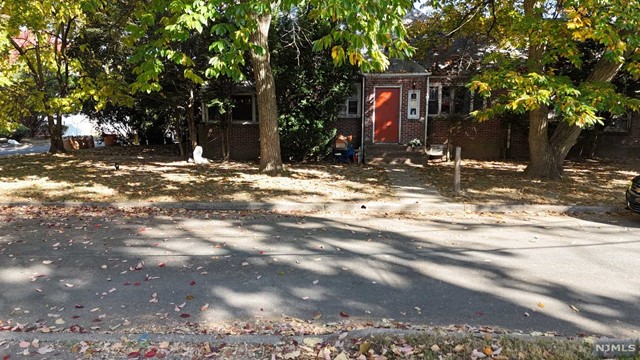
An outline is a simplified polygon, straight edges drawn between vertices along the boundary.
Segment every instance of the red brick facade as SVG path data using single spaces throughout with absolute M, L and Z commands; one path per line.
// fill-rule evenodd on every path
M 529 158 L 528 133 L 528 123 L 526 119 L 507 121 L 491 120 L 480 123 L 475 122 L 466 115 L 453 115 L 429 116 L 427 124 L 427 144 L 447 144 L 452 149 L 459 145 L 462 149 L 463 157 L 473 159 L 525 159 Z M 331 125 L 337 129 L 337 134 L 353 136 L 353 145 L 359 149 L 363 136 L 365 145 L 373 143 L 375 104 L 375 88 L 393 87 L 400 88 L 399 143 L 406 144 L 413 139 L 420 139 L 424 144 L 425 119 L 427 111 L 426 95 L 428 82 L 426 75 L 411 74 L 399 75 L 370 75 L 365 77 L 362 109 L 364 117 L 341 118 Z M 585 131 L 578 144 L 569 156 L 586 156 L 640 158 L 640 114 L 635 114 L 628 131 L 615 133 L 602 132 L 596 133 Z M 231 137 L 231 160 L 259 160 L 259 127 L 257 123 L 233 123 Z M 220 128 L 214 123 L 200 123 L 199 128 L 199 141 L 203 148 L 205 157 L 213 159 L 221 159 L 221 137 Z M 409 90 L 420 90 L 418 119 L 409 119 L 407 115 Z M 364 119 L 364 134 L 362 134 L 362 123 Z M 429 84 L 434 84 L 432 77 Z
M 359 148 L 361 143 L 361 135 L 362 131 L 361 126 L 361 117 L 352 117 L 348 118 L 340 118 L 334 123 L 330 125 L 337 129 L 336 134 L 338 135 L 353 136 L 352 143 L 354 147 Z
M 395 76 L 374 75 L 366 77 L 364 90 L 365 136 L 365 144 L 369 144 L 373 143 L 373 134 L 375 106 L 375 88 L 390 87 L 400 88 L 401 95 L 400 106 L 400 117 L 399 142 L 404 144 L 416 138 L 424 142 L 424 123 L 426 108 L 426 99 L 427 79 L 427 75 L 406 75 L 405 77 Z M 407 113 L 409 98 L 408 99 L 409 90 L 420 90 L 419 103 L 420 113 L 418 119 L 409 119 Z
M 256 123 L 233 123 L 231 130 L 230 158 L 233 160 L 255 160 L 259 159 L 260 150 L 259 143 L 259 125 Z M 220 126 L 215 123 L 200 123 L 198 129 L 199 143 L 203 148 L 203 156 L 210 159 L 222 159 L 222 135 Z
M 584 131 L 579 138 L 578 142 L 569 155 L 575 157 L 586 157 L 625 158 L 640 159 L 640 114 L 635 114 L 630 120 L 629 128 L 624 131 L 616 132 L 602 131 L 604 130 L 594 131 Z

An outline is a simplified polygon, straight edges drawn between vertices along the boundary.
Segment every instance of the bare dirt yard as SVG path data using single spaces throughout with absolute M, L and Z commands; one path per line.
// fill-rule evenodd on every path
M 271 177 L 259 173 L 257 164 L 248 162 L 212 163 L 204 165 L 191 164 L 177 158 L 172 147 L 125 146 L 79 150 L 68 154 L 43 154 L 8 156 L 0 158 L 0 197 L 3 202 L 32 201 L 158 202 L 187 201 L 200 202 L 233 201 L 354 202 L 358 201 L 387 200 L 391 192 L 383 170 L 375 167 L 326 164 L 315 165 L 297 164 L 286 167 L 286 175 L 279 177 Z
M 45 154 L 8 156 L 0 157 L 0 199 L 5 202 L 43 201 L 148 202 L 284 201 L 295 202 L 339 202 L 394 201 L 394 192 L 382 167 L 325 163 L 287 165 L 285 176 L 271 177 L 259 173 L 257 164 L 250 162 L 214 162 L 204 165 L 191 164 L 178 158 L 173 147 L 118 146 L 113 147 L 80 150 L 67 154 L 55 155 Z M 462 160 L 462 194 L 455 195 L 452 189 L 454 162 L 430 161 L 427 166 L 412 167 L 416 181 L 435 188 L 450 201 L 475 204 L 538 204 L 623 206 L 624 192 L 632 177 L 640 173 L 640 162 L 631 160 L 604 160 L 566 161 L 563 180 L 534 180 L 526 178 L 523 173 L 527 162 L 507 161 L 484 161 Z
M 437 188 L 440 193 L 452 201 L 476 204 L 528 204 L 621 206 L 625 200 L 625 191 L 633 176 L 640 174 L 640 161 L 626 160 L 601 160 L 566 161 L 562 180 L 536 180 L 525 177 L 524 173 L 527 163 L 514 161 L 485 161 L 463 160 L 461 168 L 461 195 L 454 194 L 453 187 L 454 162 L 443 162 L 435 161 L 423 168 L 423 181 Z

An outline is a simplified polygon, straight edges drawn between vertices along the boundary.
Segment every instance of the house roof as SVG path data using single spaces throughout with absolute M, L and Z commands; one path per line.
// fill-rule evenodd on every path
M 365 74 L 365 76 L 426 76 L 430 75 L 430 72 L 417 62 L 412 60 L 408 60 L 390 59 L 390 63 L 388 68 L 382 73 L 377 73 Z

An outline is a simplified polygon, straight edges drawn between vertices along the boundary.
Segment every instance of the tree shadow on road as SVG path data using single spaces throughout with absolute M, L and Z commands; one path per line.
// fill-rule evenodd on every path
M 639 289 L 628 269 L 618 268 L 611 256 L 625 252 L 626 247 L 637 242 L 610 237 L 598 242 L 584 239 L 574 220 L 542 225 L 525 220 L 503 221 L 490 216 L 473 219 L 418 220 L 356 215 L 327 216 L 260 213 L 236 213 L 147 209 L 77 208 L 46 211 L 36 208 L 17 214 L 4 209 L 0 247 L 0 286 L 7 290 L 0 295 L 0 319 L 7 323 L 43 323 L 61 328 L 76 324 L 97 331 L 137 330 L 197 323 L 213 326 L 223 322 L 264 322 L 289 316 L 318 324 L 342 321 L 361 322 L 386 320 L 431 325 L 469 324 L 532 331 L 553 331 L 571 336 L 584 332 L 629 337 L 640 325 Z M 620 230 L 616 226 L 600 227 L 582 222 L 578 224 L 604 237 Z M 584 285 L 612 274 L 618 274 L 605 289 Z M 566 251 L 565 262 L 555 263 L 544 260 L 559 251 Z M 546 231 L 553 226 L 555 240 Z M 524 236 L 514 243 L 513 236 Z

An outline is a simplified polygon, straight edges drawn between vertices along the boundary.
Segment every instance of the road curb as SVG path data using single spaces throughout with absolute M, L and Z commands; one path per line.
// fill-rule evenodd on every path
M 533 213 L 543 212 L 572 214 L 585 213 L 613 213 L 626 211 L 623 206 L 595 206 L 573 205 L 524 205 L 520 204 L 500 205 L 487 205 L 448 203 L 441 203 L 431 204 L 417 203 L 413 204 L 382 202 L 340 203 L 318 203 L 270 202 L 213 202 L 209 203 L 201 202 L 115 202 L 111 203 L 103 202 L 1 202 L 0 206 L 11 207 L 41 206 L 46 207 L 90 207 L 103 208 L 107 207 L 122 208 L 144 208 L 177 209 L 212 211 L 264 211 L 297 212 L 357 213 L 363 214 L 388 213 L 417 214 L 467 212 L 465 213 L 516 213 L 520 212 Z

